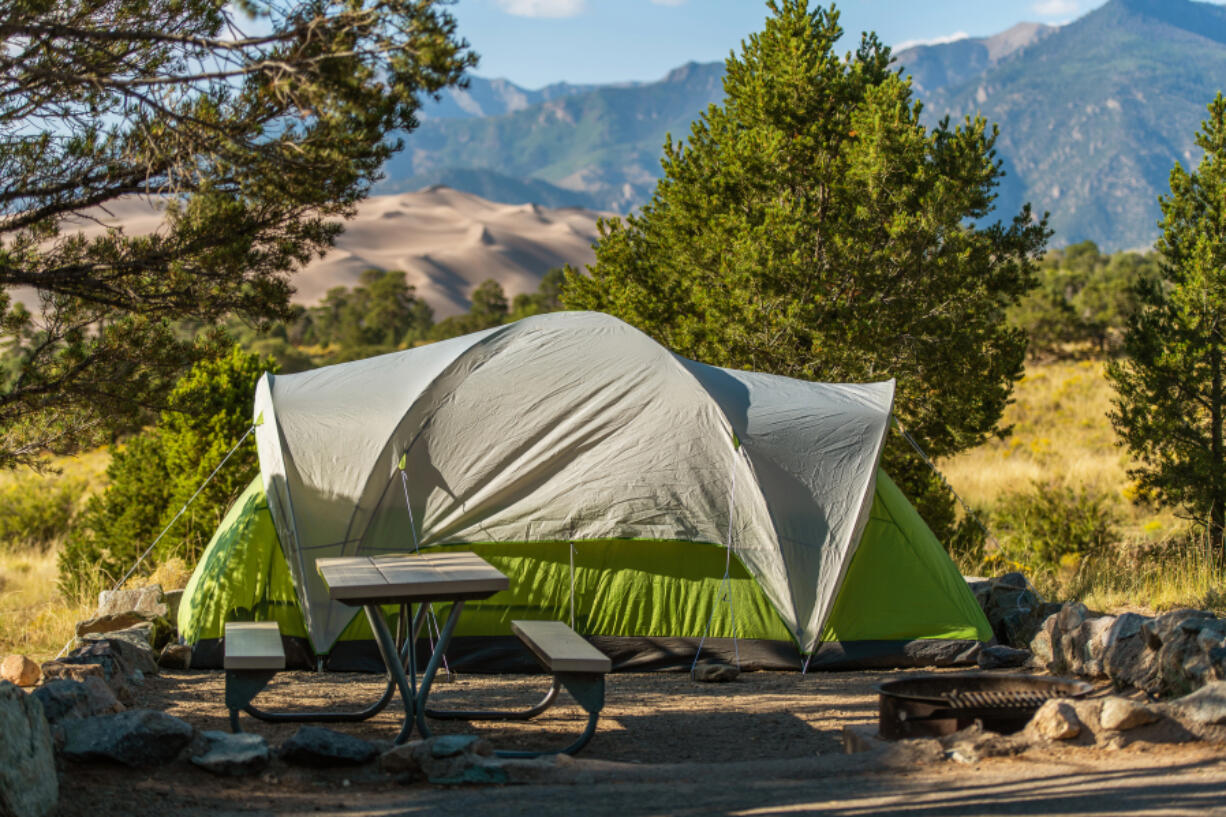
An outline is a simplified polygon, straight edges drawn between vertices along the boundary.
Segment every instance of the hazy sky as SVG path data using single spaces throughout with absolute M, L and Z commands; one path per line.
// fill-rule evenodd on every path
M 726 58 L 748 34 L 760 30 L 767 14 L 765 0 L 460 0 L 449 8 L 459 21 L 460 33 L 483 58 L 475 73 L 485 77 L 503 77 L 529 89 L 560 81 L 583 83 L 659 79 L 670 69 L 688 61 L 709 62 Z M 889 45 L 994 34 L 1024 20 L 1063 24 L 1103 4 L 1106 0 L 847 0 L 837 3 L 846 32 L 842 52 L 852 48 L 861 31 L 873 30 Z

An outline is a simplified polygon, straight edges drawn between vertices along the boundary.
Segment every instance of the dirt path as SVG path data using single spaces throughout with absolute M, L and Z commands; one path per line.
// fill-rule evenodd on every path
M 140 772 L 109 766 L 67 764 L 63 771 L 60 815 L 180 815 L 349 814 L 366 816 L 516 814 L 550 817 L 576 814 L 645 815 L 936 814 L 1226 814 L 1226 747 L 1200 744 L 1181 747 L 1136 745 L 1117 751 L 1082 748 L 1033 750 L 1021 756 L 966 765 L 950 761 L 900 767 L 875 756 L 842 754 L 842 726 L 875 722 L 875 682 L 899 673 L 752 673 L 729 685 L 693 684 L 685 674 L 626 674 L 610 676 L 607 707 L 599 732 L 578 763 L 581 784 L 464 788 L 397 784 L 373 768 L 309 771 L 277 762 L 260 778 L 218 779 L 184 761 Z M 203 729 L 225 729 L 221 672 L 180 672 L 146 680 L 138 705 L 162 709 Z M 269 688 L 264 705 L 341 705 L 376 698 L 383 685 L 370 675 L 285 673 Z M 545 691 L 542 677 L 469 676 L 439 687 L 432 699 L 439 707 L 527 705 Z M 478 731 L 498 745 L 520 748 L 561 744 L 581 726 L 581 710 L 567 701 L 534 723 L 490 727 L 442 722 L 438 731 Z M 391 740 L 399 724 L 393 707 L 367 723 L 335 727 L 370 740 Z M 255 722 L 244 716 L 244 727 L 279 744 L 297 728 Z

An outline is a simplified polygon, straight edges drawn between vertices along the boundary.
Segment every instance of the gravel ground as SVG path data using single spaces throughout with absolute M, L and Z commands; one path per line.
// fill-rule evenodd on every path
M 1201 744 L 1174 747 L 1139 744 L 1115 751 L 1081 747 L 1035 749 L 1017 757 L 964 765 L 950 761 L 913 764 L 842 753 L 842 727 L 876 723 L 876 682 L 901 675 L 897 673 L 749 673 L 728 684 L 697 684 L 680 672 L 609 675 L 606 706 L 597 735 L 580 756 L 578 784 L 463 788 L 397 784 L 371 766 L 355 770 L 305 770 L 276 761 L 260 778 L 219 779 L 182 760 L 156 769 L 134 770 L 113 766 L 66 764 L 61 772 L 61 816 L 174 815 L 356 814 L 371 817 L 428 814 L 521 814 L 548 817 L 577 814 L 781 815 L 790 814 L 1226 814 L 1226 747 Z M 134 705 L 164 710 L 202 729 L 228 729 L 223 701 L 224 675 L 216 671 L 187 671 L 147 678 Z M 256 703 L 266 707 L 353 707 L 378 698 L 384 683 L 372 675 L 288 672 L 280 674 Z M 583 711 L 564 694 L 560 704 L 532 722 L 502 725 L 437 722 L 437 732 L 477 732 L 503 748 L 540 748 L 568 743 L 584 723 Z M 467 676 L 437 685 L 430 701 L 438 708 L 527 707 L 548 688 L 545 676 Z M 370 740 L 391 741 L 400 725 L 395 701 L 381 715 L 362 723 L 332 727 Z M 278 745 L 298 727 L 261 723 L 243 715 L 244 728 Z

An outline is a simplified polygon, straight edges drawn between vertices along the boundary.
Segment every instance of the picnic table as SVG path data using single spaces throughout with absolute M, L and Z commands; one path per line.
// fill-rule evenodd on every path
M 241 710 L 261 720 L 276 722 L 349 722 L 365 720 L 382 711 L 398 690 L 405 705 L 405 717 L 394 743 L 404 744 L 415 725 L 424 739 L 432 735 L 425 718 L 461 720 L 526 720 L 537 716 L 553 705 L 564 687 L 589 716 L 581 735 L 566 747 L 549 750 L 497 750 L 497 754 L 508 757 L 535 757 L 543 754 L 576 753 L 593 737 L 604 702 L 605 676 L 612 668 L 611 660 L 564 623 L 556 621 L 511 621 L 511 628 L 553 678 L 550 689 L 539 703 L 526 709 L 470 711 L 428 709 L 428 695 L 466 601 L 486 598 L 509 587 L 509 578 L 472 552 L 436 552 L 421 554 L 375 557 L 338 557 L 317 559 L 316 566 L 333 600 L 364 608 L 388 674 L 387 688 L 377 702 L 358 711 L 265 711 L 251 703 L 274 675 L 286 666 L 277 622 L 227 622 L 226 626 L 226 702 L 233 732 L 241 731 L 238 714 Z M 418 684 L 416 643 L 432 602 L 448 602 L 452 606 Z M 388 604 L 399 605 L 398 634 L 394 639 L 380 606 Z
M 509 587 L 509 578 L 473 552 L 444 552 L 405 556 L 320 558 L 316 563 L 317 570 L 327 585 L 331 599 L 365 609 L 382 658 L 405 705 L 405 720 L 395 742 L 398 746 L 407 740 L 415 723 L 423 737 L 431 735 L 425 721 L 427 697 L 466 601 L 486 598 Z M 432 602 L 451 602 L 451 608 L 418 686 L 416 650 L 412 646 Z M 400 650 L 379 608 L 384 604 L 400 605 L 402 627 L 409 621 L 407 649 Z

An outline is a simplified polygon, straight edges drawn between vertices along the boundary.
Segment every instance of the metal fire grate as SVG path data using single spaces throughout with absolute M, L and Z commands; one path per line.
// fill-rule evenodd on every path
M 1093 689 L 1086 682 L 1057 678 L 977 673 L 936 675 L 922 675 L 885 682 L 875 688 L 879 694 L 879 730 L 882 737 L 889 739 L 950 734 L 979 720 L 985 729 L 1005 733 L 1020 731 L 1044 702 L 1054 698 L 1081 698 Z

